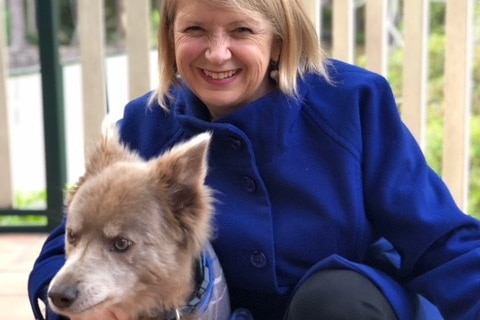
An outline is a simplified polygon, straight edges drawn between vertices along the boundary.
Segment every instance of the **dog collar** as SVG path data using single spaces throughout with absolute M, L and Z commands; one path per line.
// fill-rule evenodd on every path
M 188 303 L 174 310 L 168 311 L 158 311 L 158 319 L 171 320 L 180 320 L 182 315 L 187 315 L 193 313 L 196 309 L 201 313 L 207 309 L 213 293 L 214 288 L 214 271 L 212 259 L 209 255 L 209 250 L 206 249 L 198 261 L 197 273 L 200 280 L 197 288 L 190 299 Z

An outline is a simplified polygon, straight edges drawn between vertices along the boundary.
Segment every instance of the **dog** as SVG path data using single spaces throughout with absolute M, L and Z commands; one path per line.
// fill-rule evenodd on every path
M 66 218 L 65 241 L 66 262 L 52 280 L 48 289 L 48 304 L 54 312 L 69 317 L 91 314 L 107 308 L 119 308 L 128 313 L 129 319 L 228 319 L 230 309 L 227 287 L 220 267 L 209 242 L 212 232 L 213 201 L 212 192 L 204 183 L 207 172 L 207 156 L 211 133 L 203 133 L 175 146 L 170 150 L 147 162 L 120 142 L 119 133 L 113 124 L 102 135 L 102 139 L 86 163 L 86 172 L 69 194 L 66 203 Z M 215 303 L 215 310 L 208 311 L 208 303 Z M 205 303 L 206 297 L 212 301 Z

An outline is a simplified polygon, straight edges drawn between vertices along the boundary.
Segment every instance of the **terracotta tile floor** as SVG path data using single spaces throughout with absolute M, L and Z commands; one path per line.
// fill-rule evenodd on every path
M 33 315 L 28 301 L 27 286 L 28 276 L 32 268 L 34 262 L 40 251 L 46 236 L 45 234 L 0 234 L 0 319 L 17 320 L 33 320 Z

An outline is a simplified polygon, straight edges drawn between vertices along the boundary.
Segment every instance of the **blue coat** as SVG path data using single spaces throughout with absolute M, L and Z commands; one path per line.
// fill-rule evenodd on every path
M 279 319 L 295 287 L 316 270 L 331 267 L 350 268 L 363 273 L 376 283 L 391 302 L 399 319 L 414 320 L 425 307 L 429 319 L 439 319 L 437 311 L 424 298 L 437 305 L 446 319 L 480 319 L 480 223 L 458 208 L 442 180 L 428 165 L 415 140 L 400 118 L 391 89 L 385 79 L 378 75 L 348 64 L 332 61 L 331 70 L 333 85 L 316 75 L 308 75 L 299 82 L 299 99 L 293 99 L 275 91 L 220 119 L 211 122 L 207 109 L 188 88 L 179 85 L 173 92 L 175 98 L 168 113 L 156 105 L 148 106 L 149 94 L 128 103 L 120 124 L 121 136 L 124 142 L 146 159 L 156 156 L 180 141 L 204 131 L 213 131 L 209 160 L 208 184 L 216 191 L 216 232 L 213 244 L 222 264 L 230 289 L 233 308 L 246 307 L 260 320 Z M 61 230 L 47 242 L 31 276 L 31 284 L 50 281 L 52 268 L 58 269 L 62 263 Z M 56 261 L 56 267 L 41 267 L 50 261 Z

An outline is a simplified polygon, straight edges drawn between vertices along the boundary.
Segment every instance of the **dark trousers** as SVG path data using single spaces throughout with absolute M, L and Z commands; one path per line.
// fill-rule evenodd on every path
M 351 319 L 359 320 L 366 319 L 371 320 L 380 319 L 384 320 L 397 319 L 389 302 L 382 293 L 368 278 L 357 272 L 345 269 L 331 269 L 318 272 L 314 274 L 301 285 L 293 297 L 286 315 L 285 320 L 319 320 L 326 319 L 330 320 Z

